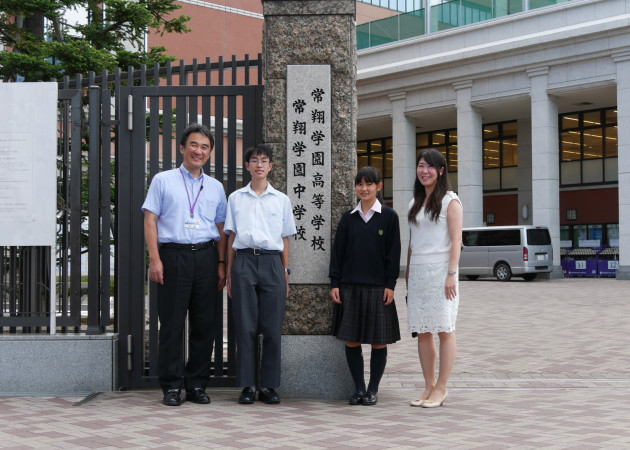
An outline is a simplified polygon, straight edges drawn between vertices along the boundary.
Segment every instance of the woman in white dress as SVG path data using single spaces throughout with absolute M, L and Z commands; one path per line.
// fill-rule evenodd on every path
M 406 277 L 408 290 L 408 332 L 417 333 L 419 358 L 425 381 L 425 391 L 410 405 L 428 408 L 441 406 L 448 395 L 446 387 L 455 359 L 456 351 L 455 326 L 459 300 L 458 267 L 461 249 L 463 214 L 461 202 L 451 189 L 445 157 L 438 150 L 428 149 L 419 153 L 417 160 L 417 178 L 414 185 L 414 198 L 410 203 L 408 218 L 410 230 Z M 435 333 L 440 337 L 439 374 L 436 381 L 437 350 L 434 339 Z

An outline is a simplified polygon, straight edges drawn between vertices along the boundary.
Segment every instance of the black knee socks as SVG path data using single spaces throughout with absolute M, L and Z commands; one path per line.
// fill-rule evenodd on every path
M 385 369 L 387 360 L 387 347 L 377 349 L 373 347 L 371 351 L 370 370 L 370 379 L 368 387 L 368 391 L 376 394 L 378 391 L 379 385 Z
M 347 362 L 357 391 L 365 392 L 364 369 L 364 363 L 361 346 L 351 347 L 346 345 L 345 347 Z

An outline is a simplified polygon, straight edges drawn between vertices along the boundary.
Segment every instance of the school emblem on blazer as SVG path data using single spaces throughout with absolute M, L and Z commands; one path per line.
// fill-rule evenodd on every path
M 378 232 L 381 237 L 384 233 L 385 232 L 381 229 L 380 228 Z

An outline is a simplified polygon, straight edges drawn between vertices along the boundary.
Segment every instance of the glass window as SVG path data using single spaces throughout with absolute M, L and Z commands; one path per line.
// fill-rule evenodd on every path
M 529 245 L 551 245 L 551 241 L 550 234 L 548 229 L 538 228 L 533 229 L 527 229 L 527 240 Z
M 500 142 L 497 140 L 490 141 L 484 141 L 484 168 L 493 168 L 500 167 Z
M 594 112 L 590 112 L 584 113 L 583 118 L 583 122 L 585 129 L 586 127 L 595 126 L 600 126 L 601 124 L 601 111 L 596 111 Z
M 586 160 L 582 162 L 582 183 L 599 183 L 603 181 L 603 163 L 602 159 L 595 159 L 591 160 Z
M 372 153 L 370 159 L 370 165 L 376 168 L 380 171 L 382 177 L 383 175 L 383 155 L 379 153 Z
M 383 178 L 391 178 L 393 175 L 393 154 L 390 150 L 389 152 L 385 152 L 384 157 L 385 158 L 384 163 L 384 169 L 382 174 Z
M 501 171 L 497 167 L 493 169 L 488 169 L 484 170 L 483 175 L 483 190 L 486 191 L 498 190 L 501 189 Z
M 433 133 L 432 134 L 432 145 L 436 146 L 438 145 L 442 145 L 446 143 L 446 133 L 444 132 L 435 132 Z
M 608 240 L 607 244 L 612 247 L 618 247 L 619 245 L 619 225 L 617 224 L 608 224 L 607 227 L 607 234 Z
M 617 135 L 618 130 L 615 124 L 617 113 L 615 108 L 566 114 L 559 116 L 562 129 L 560 133 L 560 155 L 561 159 L 560 172 L 561 185 L 573 185 L 603 183 L 612 183 L 617 181 L 617 164 L 616 159 L 618 154 Z
M 455 185 L 454 179 L 456 179 L 457 165 L 457 135 L 456 130 L 453 129 L 449 130 L 443 130 L 417 134 L 416 143 L 417 143 L 416 154 L 417 156 L 421 150 L 432 147 L 438 150 L 445 156 L 448 165 L 449 173 L 453 174 L 450 178 L 453 185 Z
M 573 161 L 581 159 L 580 142 L 580 136 L 579 132 L 573 131 L 567 132 L 562 132 L 560 141 L 561 147 L 561 153 L 562 161 Z
M 358 155 L 357 161 L 358 169 L 365 167 L 369 165 L 369 159 L 367 154 L 363 154 L 365 155 Z
M 518 147 L 516 138 L 508 138 L 503 140 L 503 148 L 502 153 L 503 163 L 503 167 L 509 167 L 518 166 Z
M 591 240 L 599 241 L 599 245 L 601 245 L 603 238 L 603 227 L 600 223 L 596 225 L 589 225 L 588 228 L 588 238 Z
M 518 167 L 505 167 L 501 169 L 501 189 L 512 189 L 516 190 L 518 187 Z
M 585 160 L 588 159 L 603 158 L 603 148 L 602 144 L 603 140 L 602 138 L 603 134 L 602 135 L 603 130 L 600 128 L 589 130 L 585 130 L 583 134 L 583 157 Z
M 513 190 L 518 188 L 518 143 L 517 139 L 518 129 L 517 121 L 511 121 L 495 124 L 483 124 L 483 135 L 484 177 L 483 186 L 485 191 L 494 190 Z
M 604 158 L 605 178 L 605 182 L 618 182 L 618 158 Z
M 376 139 L 365 141 L 361 141 L 357 143 L 357 163 L 358 169 L 368 166 L 372 166 L 378 169 L 381 175 L 384 184 L 383 197 L 384 200 L 391 200 L 393 190 L 392 185 L 393 167 L 392 138 L 385 138 L 383 139 Z
M 502 124 L 502 128 L 503 136 L 517 136 L 518 132 L 517 127 L 517 123 L 518 122 L 515 121 L 511 122 L 507 122 Z
M 571 185 L 580 184 L 581 180 L 581 165 L 580 161 L 574 161 L 570 162 L 565 162 L 561 163 L 561 185 Z
M 485 125 L 483 128 L 483 137 L 484 139 L 497 138 L 499 137 L 499 125 Z
M 458 171 L 458 147 L 456 144 L 449 147 L 449 173 L 454 173 Z
M 605 128 L 605 136 L 606 134 L 605 143 L 605 157 L 618 157 L 618 130 L 617 126 L 611 126 Z
M 579 128 L 579 118 L 578 114 L 573 114 L 569 115 L 563 115 L 561 121 L 562 125 L 562 130 L 572 129 L 577 128 Z

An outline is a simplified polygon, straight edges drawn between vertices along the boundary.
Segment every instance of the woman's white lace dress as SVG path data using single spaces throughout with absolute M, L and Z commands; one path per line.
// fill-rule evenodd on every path
M 449 203 L 454 200 L 460 201 L 455 193 L 449 190 L 443 199 L 441 211 L 437 223 L 432 221 L 422 208 L 416 217 L 417 224 L 410 224 L 411 233 L 410 244 L 412 251 L 409 268 L 408 299 L 408 332 L 436 334 L 440 332 L 451 332 L 455 330 L 459 300 L 459 285 L 457 281 L 457 296 L 451 300 L 446 300 L 445 289 L 445 284 L 448 273 L 451 242 L 446 216 Z M 412 199 L 409 208 L 414 203 Z

